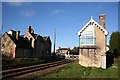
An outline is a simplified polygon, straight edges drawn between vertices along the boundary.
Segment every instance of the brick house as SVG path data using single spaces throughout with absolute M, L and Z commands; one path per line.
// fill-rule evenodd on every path
M 30 27 L 32 26 L 28 26 L 27 31 L 25 35 L 20 35 L 20 31 L 16 31 L 12 30 L 9 31 L 4 33 L 1 38 L 1 51 L 3 55 L 6 55 L 13 58 L 18 57 L 44 57 L 48 55 L 50 55 L 51 51 L 51 41 L 49 36 L 45 37 L 47 36 L 43 37 L 37 34 L 34 34 L 34 30 Z
M 29 41 L 33 49 L 33 56 L 36 57 L 41 57 L 39 56 L 43 57 L 50 54 L 51 52 L 51 41 L 49 36 L 45 36 L 43 37 L 39 35 L 34 33 L 34 30 L 30 27 L 32 26 L 28 26 L 26 33 L 24 36 L 25 39 L 26 37 Z
M 26 40 L 23 36 L 19 36 L 20 32 L 21 31 L 17 31 L 11 30 L 9 32 L 5 32 L 2 37 L 1 40 L 1 50 L 2 54 L 6 55 L 13 58 L 18 57 L 26 57 L 31 54 L 32 50 L 32 48 L 29 43 L 27 39 Z
M 66 57 L 68 54 L 68 48 L 63 48 L 59 47 L 56 51 L 56 55 L 61 57 L 62 56 Z
M 102 67 L 102 65 L 106 65 L 106 59 L 105 61 L 106 53 L 106 38 L 108 34 L 108 33 L 105 28 L 105 14 L 101 14 L 99 17 L 100 21 L 100 24 L 98 24 L 91 16 L 91 18 L 85 26 L 78 32 L 79 38 L 79 48 L 80 46 L 79 53 L 79 64 L 83 65 L 81 66 L 90 67 Z

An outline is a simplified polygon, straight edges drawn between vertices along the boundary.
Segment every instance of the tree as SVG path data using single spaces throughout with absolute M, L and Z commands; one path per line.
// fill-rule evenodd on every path
M 68 51 L 71 51 L 70 47 L 68 47 Z
M 109 44 L 110 52 L 113 53 L 114 57 L 116 57 L 117 58 L 119 54 L 118 54 L 120 51 L 120 32 L 113 32 L 111 35 L 109 43 L 110 45 Z
M 79 55 L 79 48 L 75 46 L 71 51 L 70 53 L 75 55 Z

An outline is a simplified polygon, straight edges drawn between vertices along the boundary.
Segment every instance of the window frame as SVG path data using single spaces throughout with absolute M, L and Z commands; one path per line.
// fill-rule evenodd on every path
M 80 45 L 85 46 L 94 46 L 95 44 L 95 39 L 94 35 L 81 35 L 80 38 Z

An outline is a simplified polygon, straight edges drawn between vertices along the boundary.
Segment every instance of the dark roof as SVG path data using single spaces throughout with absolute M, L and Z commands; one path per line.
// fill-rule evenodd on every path
M 49 36 L 44 36 L 43 39 L 45 41 L 47 41 L 49 38 Z
M 39 36 L 42 40 L 44 43 L 44 41 L 43 37 L 37 34 L 31 33 L 30 33 L 33 37 L 34 39 L 38 39 Z
M 37 39 L 39 36 L 41 38 L 42 42 L 47 42 L 45 41 L 50 40 L 50 37 L 49 36 L 45 36 L 43 37 L 37 34 L 31 33 L 30 34 L 34 37 L 32 38 Z
M 17 39 L 6 32 L 6 33 L 12 40 L 18 47 L 27 48 L 32 48 L 28 40 L 27 39 L 27 38 L 22 37 L 24 36 L 19 36 L 18 41 Z
M 39 35 L 32 33 L 30 33 L 34 38 L 35 40 L 38 36 Z
M 13 32 L 17 32 L 15 30 L 11 29 L 9 29 Z
M 33 37 L 33 38 L 37 40 L 39 36 L 40 39 L 41 37 L 41 41 L 44 42 L 45 42 L 43 37 L 39 35 L 38 34 L 30 33 Z

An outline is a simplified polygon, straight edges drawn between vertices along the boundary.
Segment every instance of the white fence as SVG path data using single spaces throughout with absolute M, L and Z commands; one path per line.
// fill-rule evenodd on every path
M 79 59 L 79 55 L 65 55 L 65 59 L 69 59 L 78 60 Z

